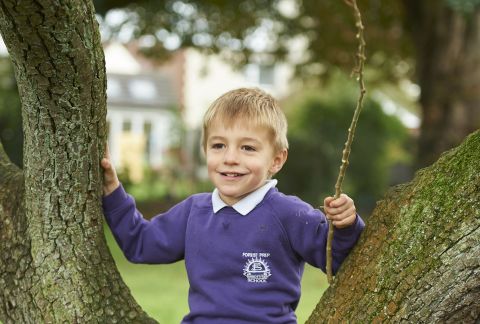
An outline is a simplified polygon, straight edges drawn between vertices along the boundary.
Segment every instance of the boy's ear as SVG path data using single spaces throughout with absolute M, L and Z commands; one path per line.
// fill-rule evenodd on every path
M 269 170 L 269 171 L 271 174 L 272 175 L 278 173 L 281 169 L 286 161 L 288 156 L 288 151 L 287 149 L 283 149 L 279 151 L 274 155 L 273 162 Z

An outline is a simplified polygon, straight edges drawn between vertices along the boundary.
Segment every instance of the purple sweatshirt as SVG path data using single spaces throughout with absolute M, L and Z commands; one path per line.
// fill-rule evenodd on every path
M 275 187 L 269 190 L 262 201 L 244 217 L 229 206 L 213 213 L 211 193 L 204 193 L 193 195 L 175 206 L 165 213 L 157 216 L 150 221 L 145 220 L 136 209 L 134 200 L 121 186 L 103 199 L 104 214 L 111 229 L 126 257 L 130 262 L 155 264 L 175 262 L 184 259 L 190 285 L 189 294 L 190 312 L 181 323 L 209 324 L 224 323 L 296 323 L 295 309 L 300 299 L 300 284 L 305 261 L 325 271 L 325 255 L 328 225 L 324 214 L 296 197 L 283 195 Z M 333 245 L 333 272 L 337 270 L 356 242 L 364 226 L 362 219 L 358 215 L 355 223 L 349 227 L 335 230 Z

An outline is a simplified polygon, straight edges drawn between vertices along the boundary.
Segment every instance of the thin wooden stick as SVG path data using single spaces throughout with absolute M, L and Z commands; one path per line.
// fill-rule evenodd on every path
M 363 26 L 361 14 L 357 6 L 356 0 L 344 0 L 347 4 L 353 8 L 357 30 L 358 48 L 356 55 L 356 66 L 353 72 L 357 76 L 360 92 L 353 118 L 350 126 L 348 130 L 348 137 L 343 151 L 342 162 L 335 187 L 335 199 L 341 196 L 342 191 L 341 187 L 349 162 L 349 157 L 354 136 L 359 116 L 363 105 L 363 101 L 366 91 L 363 76 L 363 70 L 366 58 L 365 53 L 364 26 Z M 333 284 L 332 259 L 332 243 L 334 232 L 333 224 L 331 220 L 328 220 L 329 226 L 326 253 L 327 253 L 326 260 L 327 277 L 329 284 Z

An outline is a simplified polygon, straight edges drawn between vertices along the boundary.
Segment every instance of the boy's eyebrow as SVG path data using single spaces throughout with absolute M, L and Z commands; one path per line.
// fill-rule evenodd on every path
M 223 140 L 226 138 L 219 136 L 209 136 L 207 140 L 209 141 L 212 140 Z
M 243 137 L 242 140 L 249 141 L 251 141 L 261 144 L 261 141 L 255 138 L 249 137 Z
M 258 139 L 250 137 L 243 137 L 242 136 L 241 141 L 252 141 L 261 144 L 261 140 L 260 142 Z M 220 136 L 212 136 L 208 138 L 208 141 L 220 140 L 224 140 L 227 138 Z

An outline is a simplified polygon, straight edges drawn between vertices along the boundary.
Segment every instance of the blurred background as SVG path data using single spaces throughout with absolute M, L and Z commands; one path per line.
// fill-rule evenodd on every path
M 343 147 L 358 96 L 356 80 L 350 76 L 355 64 L 357 42 L 354 18 L 351 8 L 341 1 L 291 0 L 251 0 L 155 1 L 95 0 L 95 5 L 105 53 L 107 76 L 107 116 L 110 151 L 124 187 L 137 199 L 139 208 L 147 218 L 159 213 L 192 193 L 211 190 L 199 144 L 202 115 L 212 101 L 226 91 L 240 87 L 260 87 L 278 98 L 288 118 L 290 150 L 287 164 L 278 175 L 279 189 L 288 194 L 296 195 L 318 207 L 325 196 L 333 194 Z M 467 134 L 480 127 L 480 15 L 480 0 L 440 0 L 435 2 L 363 0 L 359 4 L 366 29 L 367 57 L 365 72 L 367 95 L 357 129 L 343 190 L 353 197 L 361 214 L 366 218 L 389 186 L 408 181 L 416 170 L 435 161 L 442 152 L 458 144 Z M 165 266 L 132 265 L 126 262 L 106 229 L 107 238 L 122 275 L 137 299 L 147 312 L 163 323 L 178 323 L 187 311 L 187 282 L 183 263 Z M 0 138 L 11 160 L 22 166 L 22 144 L 21 107 L 12 66 L 4 45 L 0 49 Z M 326 285 L 323 273 L 307 267 L 298 314 L 302 323 L 313 309 Z

